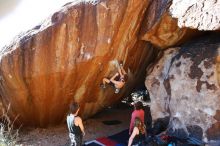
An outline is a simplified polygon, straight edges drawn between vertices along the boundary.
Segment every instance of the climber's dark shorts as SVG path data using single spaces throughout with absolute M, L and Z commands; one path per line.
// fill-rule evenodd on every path
M 114 83 L 110 81 L 109 85 L 115 88 L 115 87 Z
M 116 81 L 120 81 L 120 75 L 118 75 L 115 79 Z M 109 85 L 115 88 L 115 87 L 114 83 L 110 81 Z M 109 80 L 110 80 L 110 79 L 109 78 Z

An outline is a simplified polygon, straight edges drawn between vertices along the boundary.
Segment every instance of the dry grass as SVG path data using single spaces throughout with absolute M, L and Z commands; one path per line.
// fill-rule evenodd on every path
M 5 112 L 4 110 L 3 113 L 1 117 L 0 124 L 0 146 L 12 146 L 16 145 L 16 143 L 18 140 L 18 133 L 19 129 L 15 130 L 14 125 L 14 123 L 17 118 L 16 117 L 14 121 L 11 121 L 11 120 L 8 115 L 8 112 L 10 108 L 10 104 Z

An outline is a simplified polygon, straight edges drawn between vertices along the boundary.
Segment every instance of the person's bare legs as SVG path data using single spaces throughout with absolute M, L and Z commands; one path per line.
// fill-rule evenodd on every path
M 115 79 L 119 74 L 120 73 L 114 73 L 116 74 L 112 77 L 111 77 L 110 81 L 114 81 Z
M 103 88 L 106 88 L 106 83 L 108 83 L 109 85 L 110 81 L 108 78 L 103 78 Z
M 106 83 L 109 84 L 110 82 L 114 83 L 115 82 L 115 78 L 120 74 L 118 73 L 114 73 L 116 74 L 112 77 L 110 78 L 112 79 L 104 78 L 103 79 L 101 87 L 103 88 L 106 88 Z

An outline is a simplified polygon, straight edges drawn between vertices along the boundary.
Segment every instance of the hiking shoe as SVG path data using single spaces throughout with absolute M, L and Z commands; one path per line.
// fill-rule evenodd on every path
M 100 88 L 106 89 L 105 88 L 107 87 L 103 84 L 100 84 Z
M 115 94 L 118 94 L 120 90 L 121 89 L 116 88 L 115 90 Z

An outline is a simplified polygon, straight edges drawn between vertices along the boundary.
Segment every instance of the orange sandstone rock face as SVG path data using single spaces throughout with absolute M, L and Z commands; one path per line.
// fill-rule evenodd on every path
M 148 31 L 143 35 L 142 39 L 148 41 L 149 41 L 156 46 L 160 47 L 161 48 L 166 48 L 175 44 L 179 43 L 184 37 L 184 35 L 186 35 L 189 30 L 185 28 L 182 29 L 177 26 L 177 21 L 174 19 L 173 19 L 167 12 L 163 14 L 158 22 Z
M 140 29 L 140 25 L 149 2 L 145 0 L 138 1 L 134 0 L 110 0 L 101 2 L 97 5 L 81 4 L 76 5 L 70 4 L 66 5 L 62 10 L 54 14 L 42 24 L 20 36 L 15 40 L 13 44 L 3 49 L 0 61 L 1 87 L 0 91 L 1 97 L 4 107 L 11 103 L 10 117 L 14 117 L 19 116 L 18 121 L 24 125 L 39 126 L 46 126 L 50 124 L 57 124 L 63 120 L 67 112 L 70 101 L 78 101 L 81 105 L 81 115 L 85 118 L 91 116 L 105 107 L 117 102 L 134 87 L 139 80 L 147 64 L 152 57 L 153 49 L 147 42 L 138 40 L 138 33 Z M 103 77 L 110 76 L 116 72 L 115 60 L 122 60 L 125 68 L 128 72 L 129 80 L 127 84 L 119 94 L 114 94 L 114 90 L 110 87 L 104 90 L 100 89 L 99 86 Z
M 187 28 L 182 28 L 178 27 L 177 20 L 171 17 L 171 16 L 168 9 L 170 4 L 169 5 L 169 1 L 165 1 L 155 0 L 156 1 L 152 1 L 152 2 L 146 13 L 143 24 L 142 23 L 141 39 L 150 42 L 161 49 L 163 49 L 167 48 L 171 46 L 180 44 L 188 40 L 195 35 L 199 33 L 195 30 L 194 30 Z

